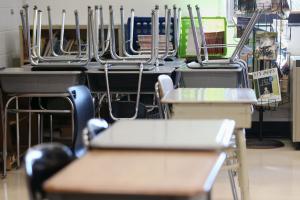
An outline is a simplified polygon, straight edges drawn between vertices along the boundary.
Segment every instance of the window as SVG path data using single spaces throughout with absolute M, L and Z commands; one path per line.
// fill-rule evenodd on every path
M 300 1 L 298 0 L 291 0 L 291 8 L 292 10 L 296 10 L 300 11 Z

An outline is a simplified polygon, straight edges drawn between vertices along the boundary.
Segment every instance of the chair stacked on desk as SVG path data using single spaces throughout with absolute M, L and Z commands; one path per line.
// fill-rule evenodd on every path
M 131 48 L 133 43 L 134 43 L 133 34 L 135 30 L 142 27 L 135 27 L 135 24 L 138 18 L 134 17 L 134 10 L 131 10 L 130 27 L 130 39 L 126 42 L 124 19 L 124 10 L 123 6 L 120 7 L 121 25 L 120 31 L 121 37 L 121 44 L 119 44 L 123 57 L 116 52 L 116 45 L 114 27 L 114 12 L 111 6 L 109 8 L 109 16 L 110 26 L 109 33 L 111 37 L 109 42 L 110 44 L 109 52 L 113 60 L 104 60 L 97 52 L 97 48 L 94 48 L 94 53 L 96 61 L 104 66 L 105 83 L 106 87 L 104 93 L 107 98 L 108 109 L 110 118 L 116 120 L 124 118 L 135 119 L 145 115 L 141 114 L 145 108 L 140 102 L 140 98 L 143 88 L 142 83 L 145 79 L 151 81 L 150 83 L 153 83 L 153 79 L 157 78 L 156 74 L 165 73 L 158 71 L 162 71 L 160 67 L 161 64 L 165 64 L 165 59 L 177 53 L 178 42 L 176 41 L 175 49 L 169 52 L 169 47 L 171 23 L 171 10 L 166 7 L 165 10 L 166 15 L 164 19 L 165 23 L 166 47 L 163 52 L 159 51 L 159 29 L 160 26 L 159 9 L 157 5 L 151 14 L 151 18 L 144 18 L 151 22 L 151 26 L 144 26 L 148 32 L 152 42 L 150 51 L 141 51 Z M 111 84 L 110 77 L 114 78 L 114 77 L 119 76 L 120 78 L 119 82 L 122 82 L 122 75 L 126 75 L 135 79 L 135 76 L 138 75 L 137 83 L 136 102 L 128 102 L 127 104 L 123 102 L 113 102 L 111 92 L 121 94 L 132 94 L 132 88 L 128 89 L 121 89 L 118 84 L 118 88 L 111 86 L 116 84 Z M 113 107 L 119 108 L 119 110 L 125 110 L 121 108 L 129 109 L 127 108 L 135 104 L 133 113 L 126 117 L 125 116 L 119 117 L 113 112 Z M 98 88 L 102 86 L 95 85 L 97 74 L 101 74 L 97 77 L 103 77 L 102 72 L 89 71 L 88 74 L 88 80 L 91 88 Z M 173 35 L 174 33 L 178 39 L 178 31 L 179 33 L 178 25 L 180 17 L 180 9 L 174 8 L 173 26 L 178 29 L 173 29 Z M 99 43 L 98 38 L 93 36 L 94 46 Z M 88 15 L 91 22 L 94 18 L 92 10 Z M 167 73 L 169 74 L 173 72 L 173 69 L 169 69 Z M 130 51 L 127 50 L 127 43 L 129 43 Z M 153 84 L 150 85 L 152 93 L 153 95 Z M 95 16 L 98 16 L 98 11 L 95 9 Z M 92 33 L 96 28 L 92 26 Z M 99 16 L 102 16 L 101 11 Z M 141 29 L 142 32 L 146 30 Z M 153 75 L 156 78 L 152 78 Z M 102 99 L 103 96 L 99 98 Z M 179 17 L 177 14 L 178 11 Z

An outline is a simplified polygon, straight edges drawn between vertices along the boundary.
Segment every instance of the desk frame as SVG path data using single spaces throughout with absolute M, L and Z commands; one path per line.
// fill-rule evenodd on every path
M 251 128 L 251 116 L 253 112 L 252 104 L 256 103 L 257 100 L 254 91 L 238 91 L 238 89 L 222 88 L 235 92 L 239 92 L 239 94 L 232 96 L 227 94 L 227 95 L 220 99 L 206 99 L 202 97 L 191 98 L 189 97 L 185 97 L 183 92 L 184 88 L 183 89 L 177 89 L 172 91 L 168 94 L 162 99 L 162 103 L 168 104 L 172 104 L 173 108 L 173 113 L 171 113 L 171 118 L 178 119 L 231 119 L 236 121 L 235 135 L 236 135 L 235 139 L 237 147 L 237 151 L 238 165 L 232 165 L 229 167 L 234 168 L 238 167 L 238 175 L 239 183 L 241 190 L 241 195 L 243 200 L 249 200 L 249 185 L 248 168 L 246 158 L 246 149 L 245 128 Z M 203 89 L 205 88 L 185 88 L 188 91 Z M 211 89 L 213 88 L 206 88 L 207 90 Z M 244 88 L 239 90 L 245 90 Z
M 71 113 L 72 141 L 74 138 L 74 107 L 73 103 L 69 97 L 69 94 L 65 93 L 35 93 L 31 94 L 25 93 L 27 94 L 13 95 L 8 100 L 5 105 L 4 110 L 4 120 L 3 128 L 4 126 L 3 137 L 3 177 L 6 177 L 7 173 L 6 167 L 7 163 L 7 133 L 8 113 L 11 112 L 16 114 L 16 131 L 17 139 L 16 137 L 17 153 L 17 166 L 20 167 L 20 141 L 19 118 L 19 113 L 29 113 L 29 144 L 28 144 L 30 148 L 31 144 L 31 113 L 38 113 L 38 138 L 39 136 L 38 142 L 42 142 L 41 127 L 42 129 L 40 114 L 54 114 Z M 34 109 L 34 110 L 29 107 L 29 109 L 19 109 L 19 98 L 28 98 L 30 99 L 35 97 L 38 98 L 60 98 L 65 99 L 69 104 L 72 110 L 48 110 L 41 107 L 40 109 Z M 15 100 L 16 104 L 16 109 L 9 109 L 9 105 Z M 50 127 L 52 130 L 52 117 L 50 117 Z M 3 99 L 1 99 L 1 108 L 3 111 Z
M 238 177 L 241 190 L 242 200 L 249 200 L 249 186 L 248 169 L 246 157 L 246 149 L 245 128 L 251 128 L 251 106 L 246 104 L 239 104 L 244 109 L 249 108 L 249 116 L 244 116 L 244 118 L 235 118 L 236 122 L 235 135 L 236 135 L 237 153 L 239 163 L 237 167 L 238 167 L 238 172 L 239 176 Z M 171 118 L 174 119 L 212 119 L 216 119 L 213 109 L 221 109 L 220 107 L 228 106 L 231 107 L 231 104 L 225 103 L 226 104 L 214 103 L 206 103 L 206 105 L 200 104 L 173 103 L 173 113 L 171 113 Z M 202 114 L 206 112 L 202 110 L 203 113 L 199 112 L 204 107 L 208 106 L 211 114 L 204 115 Z M 223 116 L 219 116 L 216 118 L 231 118 L 225 114 Z M 238 103 L 236 103 L 233 107 L 236 107 Z M 233 166 L 234 168 L 237 166 Z M 197 106 L 197 108 L 194 107 Z

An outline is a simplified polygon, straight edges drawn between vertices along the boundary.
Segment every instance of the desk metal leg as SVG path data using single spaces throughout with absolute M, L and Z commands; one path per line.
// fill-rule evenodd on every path
M 7 109 L 5 106 L 4 115 L 4 126 L 3 141 L 3 156 L 2 154 L 3 158 L 3 177 L 5 178 L 7 174 L 6 175 L 7 159 L 7 116 L 8 118 L 7 113 Z
M 44 114 L 41 114 L 40 121 L 41 119 L 40 126 L 40 143 L 43 143 L 44 135 Z
M 242 200 L 248 200 L 250 199 L 249 195 L 249 184 L 248 169 L 246 156 L 246 147 L 245 130 L 243 129 L 237 129 L 236 132 L 236 136 L 238 151 L 239 166 L 238 173 L 238 177 L 241 190 L 241 194 Z
M 210 190 L 207 194 L 207 195 L 206 199 L 209 200 L 213 199 L 212 198 L 211 195 L 212 197 L 211 192 Z
M 37 121 L 37 125 L 38 137 L 38 144 L 42 143 L 41 142 L 41 131 L 40 133 L 41 127 L 40 129 L 41 125 L 40 126 L 41 118 L 41 114 L 37 114 L 37 119 L 38 117 Z
M 28 148 L 32 147 L 31 146 L 31 133 L 32 119 L 32 113 L 30 112 L 28 114 Z M 31 98 L 29 98 L 29 106 L 28 104 L 29 110 L 31 110 Z
M 67 100 L 69 103 L 71 107 L 70 112 L 71 110 L 72 132 L 72 138 L 74 141 L 74 106 L 71 100 L 68 96 L 57 94 L 57 96 L 53 95 L 54 94 L 49 95 L 39 94 L 31 94 L 33 95 L 28 95 L 14 96 L 9 99 L 8 100 L 5 105 L 3 113 L 4 113 L 3 126 L 3 156 L 2 154 L 3 162 L 3 178 L 5 178 L 7 174 L 7 141 L 8 119 L 8 111 L 12 112 L 16 114 L 16 118 L 17 138 L 17 160 L 18 168 L 20 165 L 20 146 L 19 119 L 19 112 L 28 112 L 29 114 L 29 125 L 28 129 L 29 133 L 29 146 L 31 146 L 31 132 L 32 124 L 31 126 L 32 112 L 37 113 L 38 119 L 38 143 L 42 143 L 42 137 L 41 130 L 43 126 L 41 122 L 41 115 L 45 112 L 43 112 L 45 109 L 41 107 L 40 109 L 41 113 L 37 112 L 37 110 L 31 110 L 31 106 L 29 110 L 25 110 L 19 109 L 18 98 L 31 97 L 35 96 L 50 97 L 61 97 Z M 10 104 L 14 99 L 16 103 L 16 108 L 14 109 L 8 109 L 8 108 Z M 53 114 L 54 113 L 61 111 L 62 110 L 52 110 Z M 3 101 L 2 101 L 0 106 L 3 107 Z M 2 97 L 1 92 L 0 97 L 0 101 Z
M 16 137 L 17 143 L 16 141 L 17 145 L 17 166 L 19 169 L 20 165 L 20 138 L 19 123 L 19 112 L 16 112 Z M 19 107 L 19 104 L 18 97 L 16 97 L 16 108 L 18 111 Z
M 70 98 L 66 98 L 70 104 L 71 108 L 71 121 L 72 135 L 72 142 L 74 142 L 75 137 L 74 133 L 75 129 L 74 114 L 74 106 Z
M 7 132 L 8 126 L 7 128 L 8 116 L 8 107 L 10 104 L 15 98 L 16 97 L 13 97 L 9 99 L 6 103 L 4 110 L 4 125 L 3 142 L 3 177 L 5 178 L 7 174 L 7 168 L 6 170 L 7 166 Z
M 49 115 L 50 121 L 50 141 L 52 144 L 53 140 L 53 115 L 51 114 Z

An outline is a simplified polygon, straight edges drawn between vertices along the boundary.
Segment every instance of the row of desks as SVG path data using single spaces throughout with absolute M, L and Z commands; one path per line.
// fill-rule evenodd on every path
M 124 121 L 118 122 L 109 129 L 95 138 L 91 143 L 91 150 L 83 158 L 76 161 L 46 182 L 44 188 L 49 194 L 50 199 L 126 199 L 135 199 L 139 198 L 148 199 L 209 199 L 209 192 L 219 171 L 225 160 L 224 150 L 228 147 L 232 134 L 236 135 L 237 145 L 239 182 L 242 193 L 242 199 L 249 200 L 249 191 L 244 128 L 251 127 L 251 105 L 257 102 L 254 92 L 249 89 L 196 89 L 187 88 L 173 90 L 163 98 L 161 102 L 173 104 L 172 120 L 164 121 Z M 227 120 L 220 120 L 226 117 L 237 121 Z M 202 108 L 206 112 L 201 112 Z
M 2 90 L 7 93 L 54 93 L 65 92 L 67 87 L 72 85 L 84 83 L 86 78 L 92 91 L 99 92 L 106 91 L 105 84 L 105 74 L 103 66 L 93 63 L 91 63 L 86 67 L 87 69 L 84 73 L 80 71 L 32 71 L 30 66 L 23 66 L 19 68 L 7 68 L 0 70 L 0 81 Z M 176 73 L 178 74 L 182 74 L 181 78 L 183 87 L 208 87 L 209 84 L 212 87 L 224 87 L 235 88 L 241 86 L 241 69 L 204 69 L 198 70 L 192 69 L 188 69 L 183 61 L 178 61 L 174 62 L 168 62 L 163 66 L 156 67 L 152 70 L 143 70 L 142 92 L 153 92 L 155 83 L 157 80 L 157 76 L 164 74 L 171 75 Z M 131 70 L 122 70 L 114 71 L 110 70 L 109 75 L 112 91 L 117 90 L 121 86 L 125 86 L 120 90 L 132 90 L 136 91 L 138 70 L 133 71 Z M 120 69 L 122 66 L 118 66 Z
M 153 199 L 170 198 L 194 198 L 196 197 L 208 199 L 209 197 L 208 193 L 217 174 L 225 159 L 225 155 L 221 152 L 215 151 L 218 148 L 214 147 L 214 151 L 170 151 L 165 149 L 159 149 L 155 151 L 143 150 L 117 150 L 109 149 L 101 151 L 97 149 L 89 152 L 85 157 L 76 161 L 64 170 L 55 176 L 46 183 L 45 188 L 50 193 L 50 198 L 60 199 L 68 197 L 72 199 L 94 199 L 109 198 L 116 199 L 121 196 L 132 199 L 141 198 L 140 197 Z M 25 66 L 21 68 L 8 68 L 0 71 L 0 78 L 2 90 L 7 93 L 56 93 L 65 92 L 67 87 L 80 83 L 86 74 L 89 82 L 96 81 L 94 85 L 99 86 L 99 75 L 104 77 L 104 72 L 102 68 L 98 66 L 92 65 L 84 73 L 77 71 L 32 71 L 30 66 Z M 209 101 L 216 98 L 221 93 L 224 97 L 228 98 L 229 96 L 222 93 L 222 91 L 215 92 L 211 91 L 190 91 L 184 92 L 176 90 L 181 95 L 175 94 L 169 99 L 162 99 L 166 103 L 172 103 L 174 106 L 174 113 L 173 118 L 187 118 L 192 113 L 192 118 L 198 119 L 201 118 L 209 119 L 209 116 L 203 116 L 207 111 L 210 112 L 210 108 L 198 107 L 205 99 Z M 184 65 L 175 66 L 174 63 L 169 66 L 161 66 L 149 71 L 144 71 L 143 75 L 157 76 L 161 74 L 170 74 L 186 70 Z M 242 129 L 247 128 L 251 117 L 248 116 L 243 118 L 246 122 L 240 120 L 237 124 L 239 139 L 244 139 Z M 119 75 L 126 74 L 128 78 L 124 80 L 130 83 L 131 79 L 128 74 L 136 75 L 138 71 L 110 71 L 110 75 Z M 242 115 L 251 115 L 250 104 L 255 101 L 250 100 L 243 102 L 249 108 Z M 238 117 L 226 117 L 230 109 L 226 109 L 225 115 L 220 115 L 220 118 L 238 119 Z M 179 105 L 178 100 L 187 105 L 182 110 Z M 238 99 L 240 95 L 236 95 L 227 105 L 232 105 L 234 99 Z M 181 111 L 186 109 L 189 113 L 186 115 Z M 116 185 L 115 180 L 119 180 L 121 185 Z M 247 191 L 242 197 L 247 200 Z M 210 72 L 210 69 L 205 69 L 204 72 Z M 151 83 L 152 90 L 152 92 L 155 84 Z M 102 91 L 101 87 L 95 89 Z M 211 73 L 217 70 L 211 69 Z M 202 108 L 206 112 L 200 112 Z M 241 182 L 247 182 L 246 178 Z M 198 110 L 193 111 L 196 106 Z M 206 102 L 205 105 L 212 105 Z M 204 141 L 206 145 L 210 143 Z M 189 101 L 185 102 L 187 97 Z M 90 79 L 94 74 L 94 78 Z M 102 81 L 100 85 L 104 85 Z M 244 176 L 248 175 L 244 172 Z M 86 194 L 90 194 L 87 198 Z M 219 112 L 212 112 L 216 114 Z
M 233 133 L 235 123 L 231 120 L 137 120 L 133 121 L 121 121 L 116 123 L 111 127 L 96 137 L 91 143 L 92 149 L 82 158 L 74 162 L 48 180 L 43 186 L 49 195 L 49 199 L 70 199 L 74 200 L 91 199 L 188 199 L 196 198 L 201 199 L 209 199 L 209 193 L 212 187 L 216 177 L 226 157 L 222 151 L 228 148 L 230 139 Z

